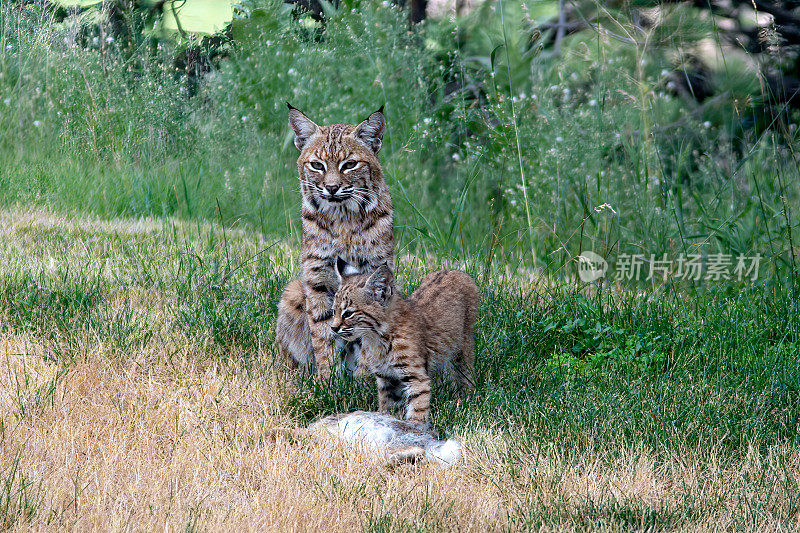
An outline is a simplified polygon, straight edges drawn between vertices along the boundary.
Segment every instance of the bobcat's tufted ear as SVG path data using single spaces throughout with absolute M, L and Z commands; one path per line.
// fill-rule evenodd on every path
M 341 284 L 344 278 L 351 276 L 356 275 L 361 273 L 359 269 L 355 266 L 351 264 L 346 262 L 342 257 L 337 257 L 336 266 L 336 271 L 340 284 Z
M 372 151 L 377 154 L 382 145 L 382 140 L 385 130 L 386 124 L 383 112 L 383 105 L 379 110 L 373 113 L 365 120 L 358 125 L 354 132 L 354 137 Z
M 394 282 L 393 273 L 386 262 L 370 275 L 365 285 L 365 289 L 374 300 L 385 306 L 392 297 Z
M 319 127 L 301 112 L 286 102 L 289 109 L 288 117 L 290 125 L 295 133 L 295 145 L 301 152 L 308 143 L 319 131 Z

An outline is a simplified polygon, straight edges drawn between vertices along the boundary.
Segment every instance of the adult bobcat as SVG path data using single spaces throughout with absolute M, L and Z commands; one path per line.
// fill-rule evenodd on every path
M 275 334 L 278 348 L 290 367 L 304 366 L 310 368 L 313 358 L 318 375 L 329 375 L 332 352 L 329 321 L 332 316 L 332 302 L 339 285 L 335 265 L 338 257 L 343 257 L 357 270 L 377 268 L 380 264 L 393 262 L 393 211 L 391 199 L 377 156 L 385 129 L 385 120 L 382 107 L 357 126 L 338 124 L 319 126 L 289 104 L 289 122 L 295 133 L 295 145 L 301 151 L 297 161 L 302 195 L 302 220 L 301 277 L 287 286 L 279 303 Z
M 396 292 L 392 270 L 384 264 L 372 273 L 349 275 L 346 262 L 337 260 L 337 272 L 342 280 L 333 305 L 334 317 L 330 325 L 332 332 L 347 341 L 362 340 L 359 367 L 375 375 L 379 392 L 379 410 L 384 413 L 403 400 L 407 401 L 406 420 L 426 426 L 430 407 L 432 375 L 452 370 L 452 378 L 462 391 L 474 389 L 474 328 L 479 300 L 479 292 L 473 280 L 466 273 L 455 270 L 442 270 L 426 276 L 417 290 L 408 299 Z

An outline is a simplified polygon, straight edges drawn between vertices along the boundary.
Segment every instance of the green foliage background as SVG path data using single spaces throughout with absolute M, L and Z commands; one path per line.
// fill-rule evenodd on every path
M 190 45 L 210 53 L 208 42 L 144 33 L 120 42 L 107 29 L 108 10 L 57 10 L 39 2 L 3 5 L 0 42 L 0 129 L 0 198 L 4 203 L 34 202 L 110 215 L 171 215 L 250 224 L 268 234 L 298 236 L 295 221 L 299 203 L 285 102 L 289 101 L 319 122 L 355 122 L 385 102 L 389 125 L 382 156 L 397 208 L 401 249 L 542 268 L 559 275 L 572 272 L 571 260 L 585 248 L 613 259 L 622 252 L 674 257 L 682 253 L 764 255 L 764 279 L 788 288 L 795 282 L 796 254 L 791 235 L 797 224 L 798 175 L 790 113 L 770 129 L 756 126 L 764 122 L 755 71 L 735 55 L 715 72 L 720 96 L 700 106 L 674 94 L 669 83 L 682 69 L 674 55 L 713 35 L 714 25 L 684 5 L 665 6 L 660 22 L 645 35 L 625 20 L 625 8 L 595 10 L 604 27 L 568 35 L 554 54 L 550 32 L 543 36 L 536 29 L 556 14 L 556 2 L 489 2 L 467 16 L 428 21 L 411 31 L 400 9 L 372 1 L 329 6 L 324 24 L 281 2 L 261 1 L 238 6 L 232 23 L 202 77 L 188 76 L 180 61 Z M 131 14 L 132 27 L 150 27 Z

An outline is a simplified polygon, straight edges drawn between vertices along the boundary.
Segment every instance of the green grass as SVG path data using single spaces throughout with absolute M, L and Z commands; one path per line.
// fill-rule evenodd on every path
M 579 464 L 588 457 L 612 463 L 633 448 L 657 464 L 688 454 L 706 457 L 722 468 L 735 468 L 754 453 L 766 459 L 776 447 L 800 445 L 800 352 L 797 347 L 798 309 L 793 298 L 769 296 L 758 290 L 742 291 L 737 296 L 707 295 L 688 300 L 679 295 L 583 290 L 567 284 L 521 283 L 519 278 L 494 271 L 480 275 L 481 305 L 477 334 L 477 391 L 464 401 L 441 389 L 434 396 L 434 427 L 443 434 L 477 438 L 487 430 L 506 442 L 499 456 L 508 477 L 531 475 L 531 462 L 551 455 L 556 442 L 560 459 L 566 465 Z M 259 235 L 239 230 L 153 221 L 145 232 L 124 231 L 118 222 L 101 228 L 95 219 L 71 227 L 64 222 L 24 225 L 6 238 L 0 282 L 0 311 L 5 334 L 32 335 L 43 343 L 45 359 L 58 362 L 64 370 L 17 402 L 23 417 L 55 408 L 53 392 L 78 355 L 98 343 L 123 364 L 144 348 L 183 338 L 187 344 L 158 357 L 212 361 L 258 375 L 265 368 L 281 369 L 273 348 L 275 309 L 283 286 L 294 274 L 294 267 L 287 268 L 288 248 L 265 241 Z M 635 499 L 587 499 L 578 505 L 573 500 L 552 508 L 528 499 L 511 506 L 518 527 L 556 526 L 567 518 L 578 530 L 600 522 L 627 528 L 670 528 L 695 524 L 715 502 L 660 503 L 655 508 Z M 304 374 L 289 374 L 283 408 L 299 425 L 330 413 L 378 407 L 374 382 L 335 376 L 323 384 Z M 418 267 L 401 258 L 397 269 L 399 281 L 408 289 Z M 79 254 L 87 266 L 78 269 L 66 261 L 52 266 L 51 257 L 73 258 Z M 364 525 L 368 529 L 401 524 L 374 515 Z M 471 453 L 497 458 L 478 440 Z M 757 491 L 766 481 L 753 480 L 750 485 Z M 789 516 L 800 512 L 797 501 Z
M 446 394 L 435 402 L 435 425 L 445 433 L 501 423 L 525 428 L 526 446 L 538 439 L 573 442 L 575 455 L 612 443 L 638 443 L 657 453 L 676 453 L 687 448 L 714 448 L 736 458 L 753 446 L 764 448 L 781 443 L 800 444 L 800 360 L 797 303 L 790 297 L 773 298 L 755 289 L 734 296 L 704 295 L 688 301 L 669 294 L 650 295 L 602 290 L 590 293 L 565 284 L 548 290 L 510 280 L 517 288 L 504 288 L 495 274 L 475 277 L 494 281 L 481 284 L 481 308 L 477 334 L 477 393 L 466 404 Z M 124 354 L 137 350 L 154 336 L 180 333 L 204 346 L 209 357 L 224 358 L 231 353 L 256 355 L 261 351 L 272 351 L 277 300 L 295 270 L 286 268 L 280 249 L 262 240 L 263 249 L 241 248 L 241 232 L 198 230 L 191 248 L 180 235 L 165 243 L 157 236 L 126 240 L 113 233 L 35 229 L 35 249 L 50 256 L 85 251 L 87 264 L 113 263 L 115 267 L 77 268 L 68 263 L 48 272 L 37 272 L 34 266 L 7 269 L 0 279 L 0 311 L 6 332 L 28 332 L 63 349 L 86 342 L 104 342 Z M 374 384 L 335 377 L 332 386 L 323 386 L 306 377 L 298 377 L 290 411 L 304 420 L 357 408 L 376 408 Z M 144 309 L 136 294 L 153 292 L 172 303 Z M 401 259 L 397 275 L 407 289 L 413 270 Z M 153 328 L 153 322 L 164 322 L 169 329 Z M 157 234 L 170 235 L 169 224 Z

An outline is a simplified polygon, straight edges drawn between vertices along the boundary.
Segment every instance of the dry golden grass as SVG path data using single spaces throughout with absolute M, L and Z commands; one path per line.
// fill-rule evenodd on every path
M 587 497 L 595 501 L 633 502 L 645 509 L 679 506 L 684 498 L 719 504 L 685 528 L 703 530 L 732 528 L 750 479 L 773 471 L 755 452 L 738 465 L 722 468 L 710 457 L 678 457 L 658 465 L 644 452 L 624 449 L 613 462 L 605 462 L 603 453 L 576 464 L 563 459 L 564 444 L 550 446 L 550 453 L 519 457 L 512 475 L 506 461 L 520 452 L 509 452 L 510 437 L 485 431 L 463 436 L 466 446 L 465 462 L 449 470 L 427 467 L 390 471 L 375 465 L 358 451 L 329 440 L 276 438 L 271 428 L 295 424 L 282 411 L 281 377 L 267 371 L 255 376 L 216 364 L 198 364 L 185 360 L 173 365 L 153 364 L 154 357 L 120 363 L 108 357 L 100 346 L 75 361 L 57 383 L 50 404 L 36 405 L 35 394 L 53 382 L 60 369 L 57 363 L 44 363 L 34 338 L 6 337 L 0 345 L 3 372 L 0 382 L 0 418 L 3 428 L 0 461 L 7 466 L 19 457 L 19 471 L 31 485 L 37 511 L 29 522 L 19 521 L 18 527 L 51 530 L 176 530 L 193 523 L 203 530 L 348 531 L 364 527 L 371 518 L 387 517 L 390 530 L 403 524 L 458 531 L 482 531 L 515 527 L 510 518 L 525 519 L 525 509 L 538 513 L 547 508 L 556 513 L 560 530 L 586 527 L 580 511 Z M 796 478 L 800 464 L 797 450 L 775 450 L 766 461 L 783 461 Z M 776 486 L 772 504 L 779 510 L 788 498 L 798 497 Z M 593 525 L 615 529 L 613 516 L 592 518 Z M 759 529 L 776 530 L 783 523 L 766 521 Z M 24 374 L 28 384 L 19 385 Z
M 0 382 L 3 427 L 2 460 L 5 465 L 20 457 L 20 472 L 42 490 L 40 508 L 31 525 L 48 529 L 108 530 L 113 529 L 178 529 L 195 520 L 206 530 L 350 530 L 360 528 L 366 513 L 380 516 L 390 510 L 412 522 L 429 506 L 428 517 L 445 526 L 477 531 L 503 522 L 504 505 L 489 480 L 476 478 L 465 467 L 447 471 L 431 468 L 390 472 L 373 465 L 366 456 L 327 440 L 299 441 L 273 436 L 272 428 L 294 424 L 282 412 L 282 389 L 275 374 L 250 375 L 214 364 L 199 365 L 186 360 L 174 365 L 154 365 L 152 357 L 120 364 L 105 355 L 101 346 L 75 361 L 54 389 L 52 405 L 34 406 L 35 390 L 48 387 L 59 371 L 58 365 L 44 363 L 32 339 L 5 338 L 0 348 L 5 372 Z M 28 385 L 22 389 L 14 376 L 28 375 Z M 23 415 L 18 395 L 26 406 Z
M 269 368 L 270 350 L 260 354 L 262 364 L 240 366 L 245 354 L 231 354 L 226 363 L 207 356 L 206 340 L 188 337 L 169 326 L 169 295 L 147 290 L 137 294 L 137 308 L 154 304 L 153 328 L 161 333 L 123 357 L 115 347 L 88 338 L 72 347 L 71 360 L 48 357 L 48 341 L 32 333 L 8 331 L 0 340 L 0 469 L 0 525 L 16 529 L 67 530 L 351 531 L 360 529 L 481 531 L 531 529 L 552 531 L 637 529 L 637 521 L 685 530 L 734 530 L 746 524 L 748 529 L 770 531 L 800 524 L 793 511 L 800 479 L 800 451 L 779 446 L 762 453 L 753 450 L 740 460 L 723 460 L 711 449 L 657 457 L 636 444 L 618 445 L 576 457 L 569 442 L 541 442 L 537 450 L 526 448 L 517 428 L 478 425 L 455 436 L 465 444 L 464 461 L 451 469 L 403 467 L 393 471 L 375 465 L 358 450 L 321 438 L 286 438 L 273 428 L 298 426 L 286 408 L 287 377 Z M 158 223 L 71 221 L 44 212 L 0 215 L 0 232 L 7 269 L 26 267 L 12 252 L 26 251 L 29 269 L 46 268 L 47 249 L 32 231 L 128 232 L 132 238 L 144 238 Z M 89 254 L 124 264 L 113 243 Z M 246 251 L 259 249 L 244 233 L 235 238 Z

